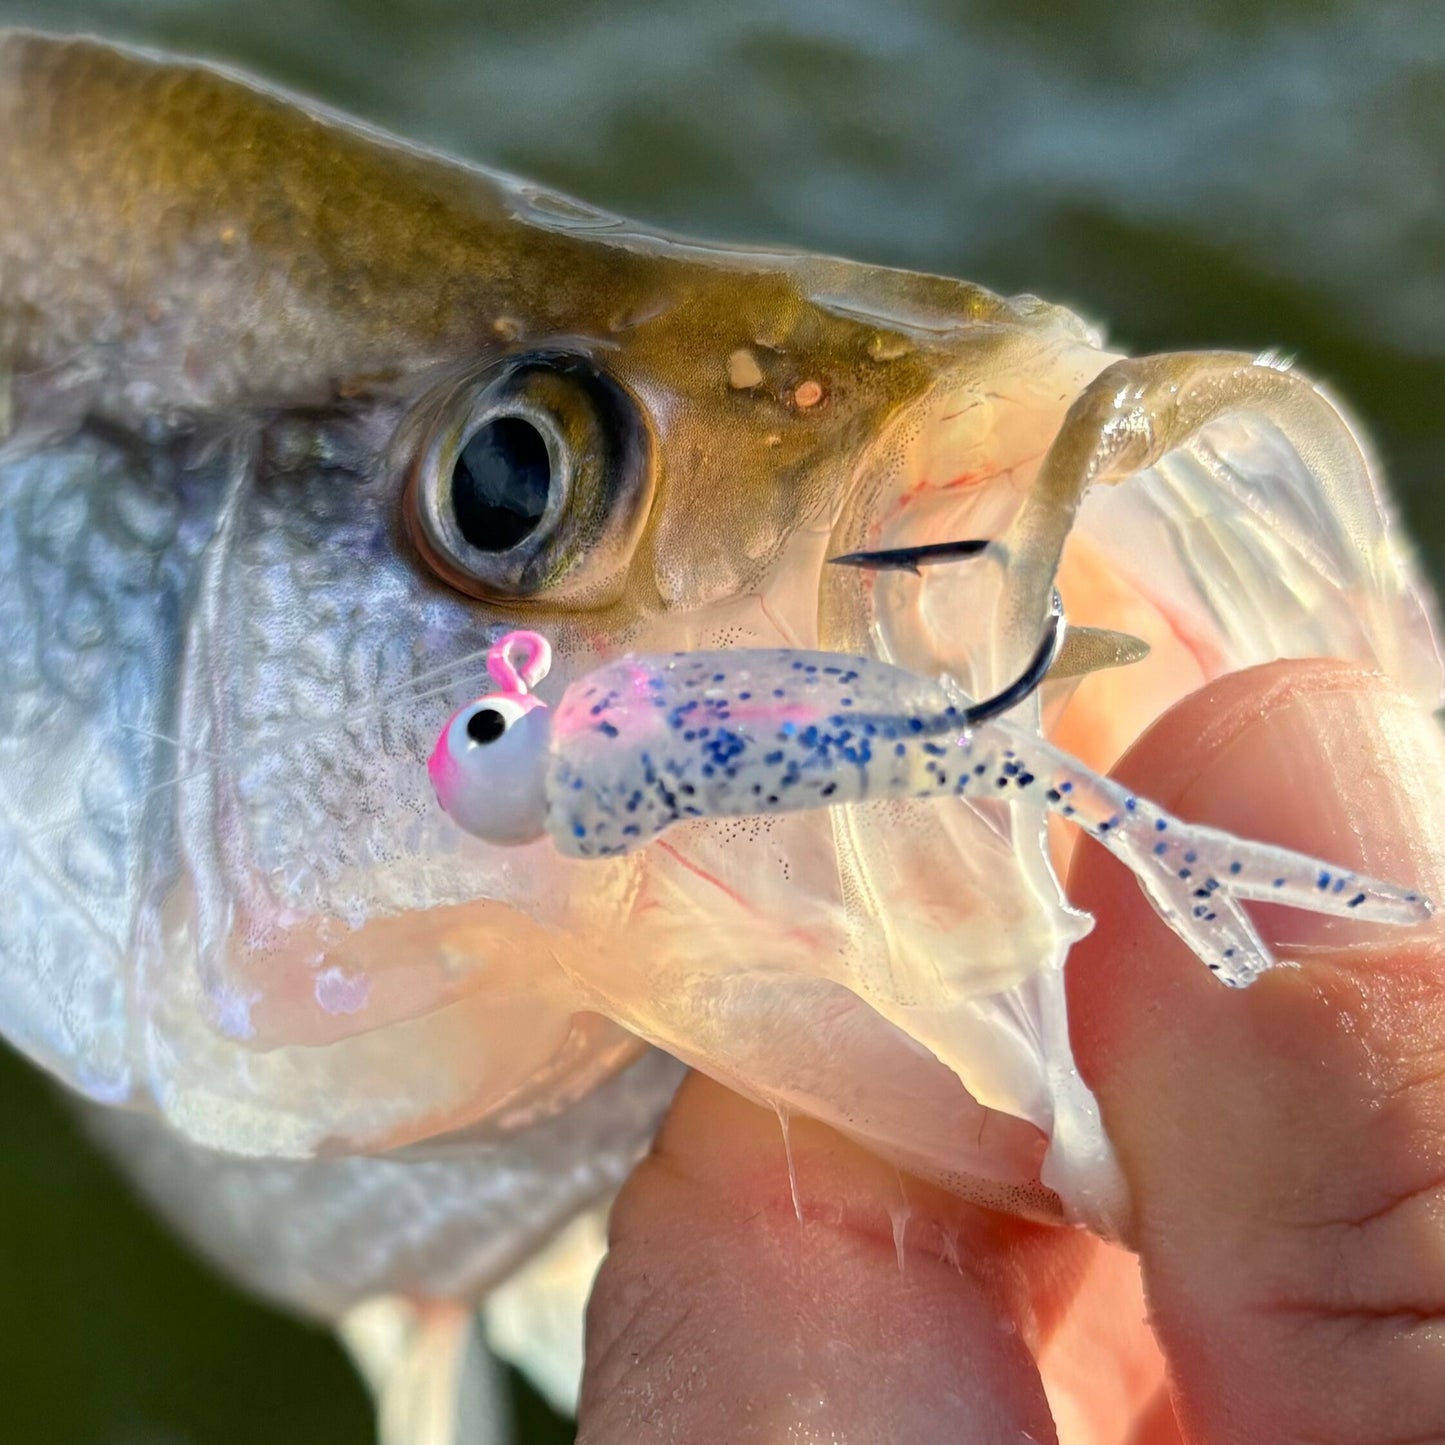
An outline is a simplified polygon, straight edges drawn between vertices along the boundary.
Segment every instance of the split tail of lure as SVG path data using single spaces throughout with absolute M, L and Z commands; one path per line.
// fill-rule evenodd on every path
M 1312 857 L 1179 819 L 1034 737 L 1028 748 L 1049 780 L 1044 800 L 1129 866 L 1160 916 L 1216 975 L 1229 986 L 1246 986 L 1277 962 L 1243 907 L 1246 902 L 1269 902 L 1308 911 L 1398 925 L 1420 922 L 1432 909 L 1418 893 L 1332 866 Z

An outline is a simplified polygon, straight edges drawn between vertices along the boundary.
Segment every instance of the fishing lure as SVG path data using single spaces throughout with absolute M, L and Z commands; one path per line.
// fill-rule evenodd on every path
M 1417 921 L 1431 911 L 1424 897 L 1293 852 L 1179 820 L 1002 716 L 1042 681 L 1059 649 L 1064 620 L 1056 597 L 1047 635 L 1024 673 L 998 696 L 972 704 L 951 681 L 929 679 L 877 660 L 803 650 L 739 650 L 624 657 L 571 684 L 554 711 L 532 692 L 551 667 L 550 645 L 537 632 L 511 631 L 491 648 L 486 665 L 497 688 L 456 713 L 443 728 L 428 765 L 440 806 L 466 831 L 495 844 L 521 844 L 548 836 L 560 852 L 576 858 L 604 858 L 642 847 L 672 825 L 691 819 L 775 813 L 884 799 L 939 797 L 1016 800 L 1035 795 L 1127 864 L 1160 915 L 1223 982 L 1244 987 L 1275 962 L 1241 904 L 1257 900 L 1397 925 Z

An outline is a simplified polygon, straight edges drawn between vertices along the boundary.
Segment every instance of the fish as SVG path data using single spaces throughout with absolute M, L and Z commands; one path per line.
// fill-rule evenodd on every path
M 617 857 L 571 859 L 545 839 L 500 845 L 459 831 L 434 799 L 426 763 L 444 721 L 476 697 L 489 651 L 518 628 L 546 634 L 554 661 L 536 691 L 545 703 L 627 654 L 810 651 L 854 656 L 991 697 L 1025 666 L 1057 592 L 1081 642 L 1010 719 L 1101 773 L 1173 702 L 1218 675 L 1281 657 L 1336 655 L 1378 668 L 1428 707 L 1443 696 L 1433 603 L 1358 427 L 1328 391 L 1270 355 L 1204 351 L 1129 358 L 1066 307 L 965 282 L 779 249 L 708 244 L 659 233 L 537 185 L 438 154 L 224 68 L 81 39 L 9 31 L 0 41 L 0 873 L 13 904 L 0 924 L 0 1031 L 64 1087 L 135 1183 L 191 1242 L 239 1282 L 285 1306 L 338 1324 L 404 1442 L 403 1394 L 459 1402 L 478 1300 L 488 1337 L 567 1404 L 577 1360 L 541 1302 L 577 1320 L 607 1201 L 648 1142 L 686 1065 L 777 1109 L 830 1123 L 902 1168 L 998 1209 L 1108 1228 L 1120 1189 L 1107 1138 L 1069 1050 L 1061 968 L 1089 924 L 1059 885 L 1069 843 L 1047 833 L 1041 803 L 888 796 L 786 815 L 689 820 Z M 993 540 L 970 566 L 830 566 L 828 559 L 886 552 L 917 559 L 961 536 Z

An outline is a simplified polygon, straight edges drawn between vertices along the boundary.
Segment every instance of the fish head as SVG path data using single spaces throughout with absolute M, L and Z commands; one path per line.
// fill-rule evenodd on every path
M 496 847 L 461 834 L 435 804 L 426 760 L 444 720 L 486 687 L 487 652 L 512 628 L 543 633 L 556 656 L 541 699 L 621 654 L 738 647 L 821 647 L 877 656 L 986 693 L 1033 647 L 1057 579 L 1077 620 L 1146 635 L 1156 652 L 1136 683 L 1056 692 L 1036 716 L 1104 764 L 1171 700 L 1215 671 L 1339 639 L 1371 656 L 1423 626 L 1417 588 L 1396 551 L 1359 562 L 1343 534 L 1321 563 L 1308 476 L 1274 428 L 1245 418 L 1204 450 L 1146 446 L 1097 505 L 1059 483 L 1060 438 L 1088 434 L 1115 355 L 1069 311 L 954 281 L 792 253 L 705 246 L 657 234 L 534 186 L 447 160 L 213 69 L 80 43 L 14 36 L 0 42 L 0 352 L 9 373 L 13 425 L 0 466 L 8 667 L 20 683 L 4 705 L 6 876 L 19 899 L 3 970 L 4 1027 L 33 1057 L 94 1097 L 154 1111 L 188 1140 L 235 1154 L 297 1159 L 385 1151 L 452 1137 L 512 1141 L 572 1108 L 652 1042 L 780 1109 L 812 1113 L 950 1187 L 1022 1210 L 1058 1209 L 1039 1175 L 1066 1096 L 1087 1116 L 1062 1021 L 1061 962 L 1083 927 L 1051 872 L 1040 820 L 950 801 L 876 803 L 773 820 L 697 820 L 626 858 L 568 860 L 546 840 Z M 1000 537 L 999 554 L 976 564 L 884 578 L 827 564 L 841 551 Z M 1313 607 L 1314 629 L 1283 638 L 1261 579 L 1278 577 L 1279 509 L 1290 507 Z M 1233 603 L 1207 568 L 1181 562 L 1156 596 L 1137 565 L 1138 548 L 1187 549 L 1200 539 L 1237 549 Z M 1242 531 L 1199 504 L 1221 468 L 1235 478 L 1275 477 L 1270 504 Z M 1363 588 L 1378 605 L 1365 624 L 1349 601 Z

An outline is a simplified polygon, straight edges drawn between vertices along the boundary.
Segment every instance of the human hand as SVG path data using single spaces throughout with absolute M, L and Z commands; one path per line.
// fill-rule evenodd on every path
M 1280 968 L 1243 993 L 1222 988 L 1159 921 L 1128 872 L 1089 844 L 1076 850 L 1069 893 L 1100 920 L 1067 964 L 1072 1030 L 1079 1067 L 1097 1095 L 1129 1187 L 1128 1252 L 1084 1233 L 997 1215 L 910 1179 L 824 1128 L 795 1121 L 791 1141 L 803 1219 L 796 1218 L 778 1120 L 701 1077 L 691 1078 L 613 1212 L 612 1245 L 591 1300 L 579 1440 L 585 1445 L 729 1442 L 1048 1442 L 1081 1445 L 1445 1442 L 1445 914 L 1406 932 L 1263 907 L 1257 914 L 1264 936 L 1299 967 Z M 1180 703 L 1132 749 L 1116 776 L 1180 815 L 1419 887 L 1445 905 L 1445 749 L 1434 721 L 1378 679 L 1343 663 L 1279 663 L 1221 680 Z

